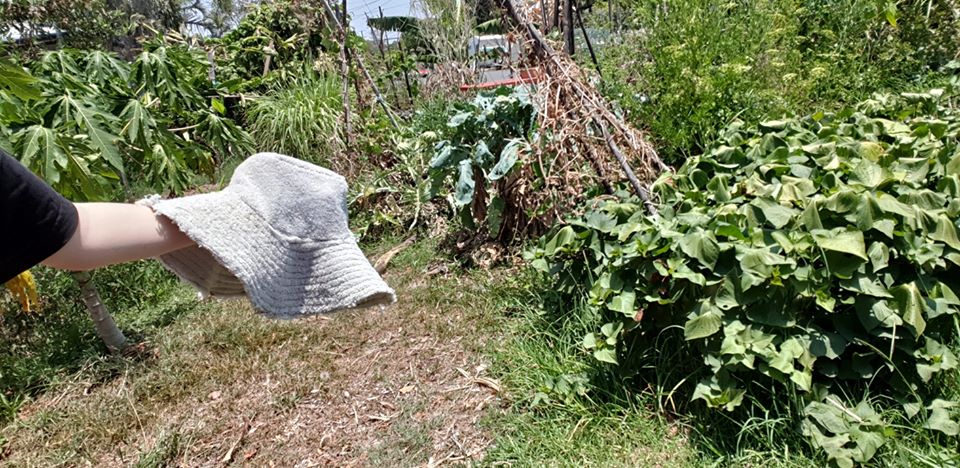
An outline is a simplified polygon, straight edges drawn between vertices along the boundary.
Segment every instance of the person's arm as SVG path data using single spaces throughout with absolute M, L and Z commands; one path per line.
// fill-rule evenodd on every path
M 159 256 L 195 244 L 192 240 L 178 229 L 168 218 L 154 213 L 151 208 L 139 205 L 114 203 L 80 203 L 75 204 L 79 218 L 78 226 L 70 240 L 57 252 L 42 262 L 46 266 L 69 270 L 89 270 L 108 265 Z

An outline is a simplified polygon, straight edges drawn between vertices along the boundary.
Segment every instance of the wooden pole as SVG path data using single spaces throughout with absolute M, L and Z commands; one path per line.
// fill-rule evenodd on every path
M 384 35 L 384 30 L 380 29 L 378 37 L 378 45 L 382 60 L 384 61 L 385 67 L 387 64 L 387 59 L 385 54 Z M 389 79 L 390 87 L 394 96 L 396 104 L 399 106 L 401 101 L 397 92 L 397 87 L 394 81 L 392 75 Z M 379 17 L 383 24 L 384 18 L 382 6 L 378 6 L 379 12 Z
M 387 103 L 375 82 L 370 75 L 365 66 L 360 56 L 356 56 L 356 61 L 357 65 L 361 70 L 365 78 L 370 84 L 376 96 L 376 99 L 383 109 L 394 128 L 400 129 Z M 343 33 L 345 38 L 346 29 L 340 21 L 327 0 L 320 0 L 327 14 L 339 32 Z
M 553 4 L 551 21 L 549 25 L 544 29 L 548 33 L 553 29 L 559 27 L 559 23 L 560 21 L 559 17 L 560 7 L 560 0 L 554 0 Z
M 584 25 L 581 12 L 579 8 L 576 8 L 576 14 L 577 20 L 585 42 L 592 60 L 599 75 L 602 77 L 602 73 L 600 65 L 596 56 L 591 42 Z
M 540 0 L 541 10 L 541 16 L 542 26 L 545 30 L 549 28 L 548 19 L 547 5 L 546 0 Z
M 407 69 L 404 66 L 403 71 L 405 84 L 407 92 L 411 105 L 413 104 L 413 95 L 410 81 Z M 402 60 L 406 61 L 407 57 L 406 53 L 402 45 L 402 34 L 400 40 L 397 42 L 399 50 L 401 54 Z
M 348 151 L 352 150 L 354 146 L 350 117 L 350 92 L 349 87 L 350 83 L 349 76 L 349 58 L 347 54 L 347 34 L 345 29 L 340 28 L 341 49 L 340 53 L 341 67 L 343 120 L 346 146 Z M 342 23 L 346 23 L 347 0 L 342 0 Z
M 275 41 L 271 38 L 269 45 L 268 45 L 264 60 L 262 71 L 262 76 L 266 76 L 269 72 L 271 67 L 272 61 L 273 56 L 275 52 Z
M 567 53 L 572 56 L 575 52 L 575 45 L 574 40 L 575 38 L 573 12 L 573 0 L 564 0 L 564 9 L 563 28 L 565 49 Z

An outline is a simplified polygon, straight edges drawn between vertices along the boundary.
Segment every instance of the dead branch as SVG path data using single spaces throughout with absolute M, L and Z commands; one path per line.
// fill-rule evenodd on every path
M 525 34 L 530 51 L 527 59 L 530 66 L 540 68 L 545 78 L 538 84 L 539 89 L 541 128 L 552 135 L 554 142 L 545 145 L 547 149 L 571 153 L 569 157 L 584 156 L 593 168 L 601 185 L 609 187 L 608 174 L 619 173 L 623 175 L 640 198 L 651 215 L 656 215 L 656 207 L 650 197 L 649 184 L 661 173 L 670 170 L 640 132 L 628 124 L 611 110 L 609 105 L 596 89 L 590 85 L 579 66 L 567 55 L 557 52 L 512 0 L 498 0 L 508 16 Z M 613 155 L 612 159 L 602 154 Z

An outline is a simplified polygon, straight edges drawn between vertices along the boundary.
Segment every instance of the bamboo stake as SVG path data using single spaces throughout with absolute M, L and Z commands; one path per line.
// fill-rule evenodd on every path
M 370 84 L 375 93 L 377 102 L 380 104 L 394 128 L 400 129 L 386 101 L 383 97 L 376 83 L 372 78 L 366 68 L 361 58 L 357 55 L 356 60 L 357 65 L 361 70 L 364 76 Z M 322 5 L 338 31 L 344 34 L 346 30 L 333 10 L 327 0 L 321 0 Z
M 404 79 L 407 92 L 411 105 L 413 105 L 413 95 L 408 73 L 407 68 L 403 68 Z M 402 60 L 406 61 L 407 56 L 402 44 L 402 32 L 401 34 L 401 39 L 397 42 L 399 50 L 401 54 Z
M 378 47 L 381 57 L 384 63 L 386 67 L 387 61 L 384 43 L 384 30 L 380 29 L 378 32 Z M 393 77 L 390 77 L 389 83 L 397 105 L 400 106 L 400 100 L 399 96 L 397 92 L 397 87 L 394 82 Z M 384 16 L 382 7 L 378 7 L 379 11 L 379 16 L 382 23 L 384 19 Z
M 602 73 L 600 65 L 596 56 L 590 39 L 585 28 L 584 23 L 582 18 L 582 14 L 578 4 L 575 12 L 578 21 L 579 27 L 582 33 L 585 42 L 592 60 L 597 70 L 598 74 L 602 77 Z
M 603 119 L 594 119 L 594 121 L 600 128 L 602 134 L 608 147 L 614 155 L 625 174 L 634 190 L 640 197 L 648 211 L 652 216 L 657 217 L 657 210 L 650 199 L 648 191 L 639 181 L 629 164 L 626 158 L 614 141 L 609 132 Z
M 342 90 L 342 100 L 345 140 L 348 151 L 354 149 L 353 137 L 350 118 L 350 104 L 349 87 L 350 83 L 349 76 L 349 58 L 347 54 L 347 34 L 345 30 L 341 28 L 340 30 L 341 48 L 340 52 L 341 68 Z M 342 0 L 342 13 L 344 21 L 346 20 L 347 0 Z

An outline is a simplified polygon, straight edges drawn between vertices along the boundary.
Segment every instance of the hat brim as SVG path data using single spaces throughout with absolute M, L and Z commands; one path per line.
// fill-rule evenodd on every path
M 352 237 L 320 240 L 297 238 L 276 231 L 249 206 L 227 187 L 223 191 L 167 200 L 153 200 L 145 203 L 157 213 L 167 217 L 198 245 L 160 256 L 159 260 L 169 269 L 202 292 L 215 296 L 236 296 L 246 294 L 258 311 L 275 316 L 302 316 L 395 303 L 395 293 L 379 276 Z

